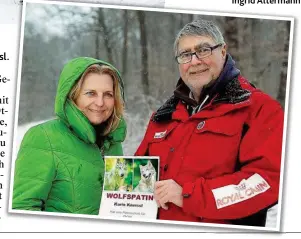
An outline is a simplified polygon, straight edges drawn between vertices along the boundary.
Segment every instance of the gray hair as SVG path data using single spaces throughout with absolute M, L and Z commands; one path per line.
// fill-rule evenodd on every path
M 217 25 L 215 25 L 212 21 L 202 20 L 204 19 L 199 19 L 185 25 L 180 31 L 176 37 L 174 44 L 174 48 L 175 56 L 177 55 L 178 51 L 178 46 L 180 38 L 184 36 L 206 36 L 210 37 L 214 40 L 216 44 L 221 44 L 219 43 L 225 44 L 224 38 L 220 30 Z

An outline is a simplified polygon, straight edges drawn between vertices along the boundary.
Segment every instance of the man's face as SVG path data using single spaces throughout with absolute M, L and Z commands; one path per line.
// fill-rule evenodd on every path
M 195 54 L 194 56 L 193 54 L 191 62 L 183 64 L 179 64 L 179 69 L 180 75 L 183 80 L 188 87 L 194 92 L 200 93 L 202 88 L 213 80 L 217 79 L 221 72 L 222 71 L 226 55 L 226 51 L 225 46 L 222 46 L 212 50 L 212 54 L 204 58 L 200 59 L 197 58 Z M 178 55 L 185 52 L 193 52 L 197 51 L 203 47 L 211 47 L 217 45 L 211 37 L 203 36 L 184 36 L 179 40 L 178 49 Z

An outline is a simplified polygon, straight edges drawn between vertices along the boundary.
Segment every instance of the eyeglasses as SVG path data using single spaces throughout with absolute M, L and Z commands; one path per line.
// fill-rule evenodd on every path
M 191 62 L 193 55 L 195 55 L 199 60 L 203 58 L 207 57 L 211 55 L 213 50 L 223 45 L 221 43 L 211 47 L 202 47 L 198 49 L 194 52 L 185 52 L 175 57 L 176 60 L 178 64 L 183 64 Z

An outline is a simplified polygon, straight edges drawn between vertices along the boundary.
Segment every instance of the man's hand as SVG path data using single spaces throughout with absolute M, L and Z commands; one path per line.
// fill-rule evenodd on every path
M 174 180 L 170 179 L 169 180 L 159 181 L 155 183 L 155 187 L 154 196 L 158 205 L 158 207 L 161 207 L 166 210 L 168 209 L 168 206 L 166 205 L 168 202 L 173 203 L 179 207 L 182 207 L 183 205 L 182 187 L 175 182 Z

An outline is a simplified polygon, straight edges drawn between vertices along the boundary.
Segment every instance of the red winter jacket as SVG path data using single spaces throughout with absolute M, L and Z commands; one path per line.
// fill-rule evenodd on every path
M 231 219 L 243 218 L 256 213 L 265 208 L 277 202 L 278 198 L 281 160 L 283 127 L 284 113 L 279 103 L 261 91 L 254 88 L 242 77 L 240 76 L 228 84 L 224 94 L 215 97 L 199 112 L 191 116 L 188 115 L 186 105 L 180 100 L 173 98 L 152 117 L 149 124 L 144 138 L 136 153 L 139 156 L 145 155 L 160 156 L 160 180 L 172 179 L 183 187 L 183 208 L 170 203 L 167 210 L 159 209 L 159 219 L 170 220 L 190 221 L 220 223 L 230 223 Z M 169 119 L 164 115 L 173 104 L 175 108 Z M 161 116 L 162 120 L 158 120 Z

